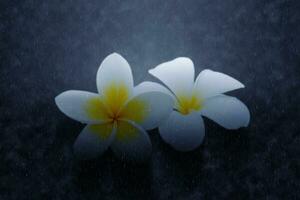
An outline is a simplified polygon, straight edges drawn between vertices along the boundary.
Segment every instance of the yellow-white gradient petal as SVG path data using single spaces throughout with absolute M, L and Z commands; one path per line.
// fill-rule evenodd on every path
M 201 109 L 201 114 L 209 118 L 217 123 L 222 126 L 228 129 L 237 129 L 241 127 L 247 127 L 249 123 L 250 119 L 250 114 L 248 109 L 246 105 L 236 98 L 225 95 L 218 95 L 220 96 L 213 97 L 209 99 L 207 99 L 204 103 L 202 111 Z
M 194 89 L 194 90 L 199 96 L 199 97 L 204 99 L 207 98 L 218 95 L 223 93 L 241 88 L 245 88 L 243 84 L 237 80 L 225 74 L 206 69 L 201 72 L 198 76 L 195 82 Z
M 194 65 L 191 59 L 184 57 L 180 57 L 175 59 L 168 62 L 163 63 L 154 68 L 149 70 L 150 75 L 151 74 L 160 80 L 176 95 L 188 95 L 191 93 L 194 83 Z
M 84 91 L 74 90 L 69 90 L 58 95 L 55 99 L 56 104 L 58 107 L 64 114 L 73 119 L 79 121 L 83 123 L 93 124 L 96 123 L 100 123 L 106 120 L 105 110 L 105 106 L 101 103 L 99 94 Z
M 104 94 L 107 89 L 113 87 L 119 88 L 120 87 L 126 87 L 129 93 L 129 97 L 132 94 L 133 90 L 133 79 L 132 72 L 130 66 L 126 60 L 120 55 L 116 53 L 112 53 L 104 59 L 99 68 L 97 74 L 97 87 L 100 94 Z
M 140 162 L 149 159 L 150 155 L 151 155 L 152 147 L 150 139 L 147 133 L 139 126 L 138 125 L 128 121 L 118 121 L 116 135 L 111 147 L 116 156 L 123 160 Z
M 148 93 L 143 93 L 133 98 L 127 103 L 123 109 L 120 114 L 121 118 L 133 121 L 141 126 L 147 130 L 155 128 L 163 121 L 169 116 L 172 111 L 174 102 L 171 96 L 161 92 L 146 92 Z
M 168 119 L 163 123 L 159 127 L 159 131 L 162 138 L 165 142 L 169 144 L 175 149 L 179 151 L 189 151 L 193 150 L 199 146 L 200 146 L 203 141 L 205 134 L 205 129 L 203 119 L 199 113 L 193 112 L 187 115 L 183 115 L 178 112 L 173 111 Z
M 101 124 L 87 125 L 82 131 L 78 137 L 73 147 L 74 152 L 75 154 L 78 158 L 83 160 L 96 158 L 96 157 L 101 155 L 104 151 L 106 151 L 112 142 L 114 138 L 116 129 L 113 123 L 104 123 L 106 124 Z
M 161 92 L 166 94 L 170 96 L 175 100 L 175 97 L 173 93 L 168 89 L 162 85 L 158 83 L 149 81 L 146 81 L 139 84 L 135 87 L 134 88 L 134 96 L 136 96 L 143 93 L 150 92 Z

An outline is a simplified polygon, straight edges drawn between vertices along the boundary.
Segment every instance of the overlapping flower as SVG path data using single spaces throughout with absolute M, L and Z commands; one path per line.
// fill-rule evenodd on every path
M 55 98 L 56 103 L 59 109 L 65 114 L 73 119 L 81 122 L 87 124 L 78 137 L 74 145 L 74 151 L 80 158 L 85 159 L 93 158 L 101 154 L 110 146 L 117 156 L 122 159 L 131 160 L 143 160 L 149 157 L 151 153 L 151 142 L 145 130 L 154 128 L 169 115 L 172 110 L 173 101 L 169 95 L 159 92 L 150 90 L 154 87 L 160 88 L 164 88 L 158 84 L 149 82 L 142 83 L 134 87 L 131 69 L 127 61 L 119 54 L 113 53 L 104 59 L 98 70 L 96 78 L 98 93 L 94 93 L 75 90 L 70 90 L 62 93 Z
M 245 87 L 240 82 L 224 74 L 208 70 L 203 70 L 194 82 L 194 66 L 192 61 L 188 58 L 181 57 L 162 64 L 153 69 L 149 70 L 149 73 L 161 80 L 169 89 L 155 82 L 144 82 L 134 87 L 131 69 L 127 61 L 120 54 L 114 53 L 105 58 L 98 69 L 96 81 L 98 93 L 74 90 L 70 90 L 62 93 L 55 98 L 55 102 L 60 110 L 69 117 L 80 122 L 87 124 L 78 137 L 74 145 L 74 153 L 83 160 L 97 157 L 110 147 L 117 156 L 122 159 L 140 161 L 147 159 L 151 154 L 151 143 L 146 130 L 158 127 L 162 139 L 179 151 L 189 151 L 194 149 L 202 143 L 205 131 L 202 116 L 206 116 L 227 129 L 235 129 L 249 125 L 250 115 L 246 106 L 236 98 L 225 95 L 222 93 Z
M 175 102 L 174 110 L 166 121 L 162 122 L 159 128 L 160 134 L 164 140 L 176 149 L 182 151 L 189 151 L 195 149 L 202 143 L 205 133 L 205 129 L 203 120 L 201 116 L 207 117 L 224 127 L 228 129 L 236 129 L 248 126 L 250 119 L 250 114 L 248 108 L 239 100 L 237 98 L 225 95 L 223 93 L 242 88 L 244 88 L 244 85 L 235 79 L 222 73 L 206 69 L 199 74 L 195 81 L 194 80 L 195 75 L 193 62 L 189 58 L 181 57 L 168 62 L 161 64 L 153 69 L 149 70 L 149 73 L 162 81 L 171 91 L 176 103 Z

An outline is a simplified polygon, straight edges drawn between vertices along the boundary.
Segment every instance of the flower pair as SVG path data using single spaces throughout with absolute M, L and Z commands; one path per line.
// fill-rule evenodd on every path
M 74 145 L 74 152 L 82 159 L 94 158 L 100 155 L 109 147 L 120 159 L 140 161 L 147 159 L 151 154 L 151 142 L 146 131 L 157 127 L 163 139 L 177 150 L 186 151 L 193 150 L 202 143 L 205 131 L 201 115 L 207 116 L 227 129 L 234 129 L 248 125 L 250 116 L 247 107 L 241 102 L 235 98 L 224 95 L 222 93 L 244 87 L 240 82 L 224 74 L 207 70 L 201 71 L 194 84 L 194 67 L 192 61 L 187 58 L 178 58 L 172 61 L 164 63 L 149 71 L 149 73 L 161 80 L 169 89 L 155 82 L 143 82 L 134 87 L 132 72 L 128 63 L 120 54 L 114 53 L 105 58 L 98 70 L 96 78 L 98 93 L 92 93 L 83 91 L 71 90 L 62 93 L 55 98 L 55 102 L 60 110 L 69 117 L 80 122 L 87 124 L 78 137 Z

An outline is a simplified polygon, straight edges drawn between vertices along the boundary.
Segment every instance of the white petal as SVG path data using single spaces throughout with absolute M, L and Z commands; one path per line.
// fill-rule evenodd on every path
M 193 112 L 187 115 L 183 115 L 175 111 L 173 111 L 169 118 L 163 123 L 159 127 L 159 131 L 161 136 L 165 142 L 169 144 L 174 148 L 179 151 L 189 151 L 193 150 L 199 146 L 203 141 L 205 134 L 205 129 L 202 117 L 198 114 L 200 113 Z
M 243 84 L 237 80 L 225 74 L 206 69 L 201 72 L 198 76 L 195 82 L 194 90 L 199 94 L 201 98 L 207 98 L 221 94 L 230 91 L 241 88 L 245 88 Z
M 175 96 L 165 87 L 162 85 L 155 82 L 147 81 L 141 83 L 135 87 L 134 88 L 134 96 L 136 96 L 143 93 L 150 92 L 161 92 L 166 94 L 170 96 L 175 100 Z
M 108 88 L 106 87 L 111 87 L 112 85 L 119 86 L 126 86 L 126 87 L 131 93 L 133 90 L 133 79 L 132 72 L 130 66 L 126 60 L 120 55 L 116 53 L 112 53 L 104 59 L 99 68 L 97 74 L 97 87 L 100 94 Z
M 148 93 L 143 93 L 135 97 L 129 101 L 122 111 L 121 117 L 125 119 L 128 119 L 137 123 L 145 129 L 147 130 L 155 128 L 169 116 L 173 109 L 174 102 L 172 98 L 168 95 L 164 93 L 158 92 L 146 92 Z
M 194 66 L 193 61 L 188 58 L 184 57 L 180 57 L 171 61 L 163 63 L 152 69 L 148 71 L 151 74 L 162 81 L 165 85 L 169 87 L 172 92 L 176 95 L 183 95 L 190 94 L 194 84 Z
M 114 140 L 111 147 L 113 151 L 120 159 L 130 161 L 138 161 L 136 162 L 144 161 L 150 157 L 152 148 L 151 142 L 148 135 L 142 128 L 135 124 L 131 122 L 127 121 L 118 121 L 117 130 L 117 132 Z
M 96 98 L 100 98 L 99 94 L 83 91 L 73 90 L 69 90 L 58 95 L 55 99 L 56 104 L 58 107 L 64 114 L 73 119 L 79 121 L 83 123 L 99 123 L 104 120 L 104 118 L 100 116 L 93 116 L 89 115 L 89 113 L 87 109 L 87 107 L 89 100 Z M 99 109 L 100 113 L 101 109 Z
M 239 100 L 237 98 L 224 95 L 218 95 L 220 96 L 213 97 L 209 99 L 207 99 L 204 103 L 202 111 L 201 109 L 201 114 L 209 118 L 217 123 L 222 126 L 228 129 L 237 129 L 241 127 L 245 127 L 248 126 L 250 119 L 250 114 L 248 109 L 245 104 L 244 104 Z
M 109 124 L 103 124 L 87 125 L 82 131 L 78 137 L 74 145 L 74 152 L 77 157 L 82 160 L 96 158 L 96 157 L 101 155 L 104 151 L 106 151 L 112 142 L 115 135 L 116 128 L 111 123 Z

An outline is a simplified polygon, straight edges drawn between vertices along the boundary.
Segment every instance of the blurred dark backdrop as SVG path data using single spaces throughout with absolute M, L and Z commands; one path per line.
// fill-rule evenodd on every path
M 154 1 L 138 0 L 128 1 L 66 0 L 36 1 L 32 0 L 16 1 L 4 1 L 0 3 L 1 8 L 0 17 L 0 89 L 1 93 L 0 104 L 0 199 L 188 199 L 299 199 L 300 177 L 299 93 L 300 85 L 300 11 L 299 1 L 279 0 L 268 1 L 264 0 L 243 1 L 235 0 L 214 0 L 182 1 L 174 0 Z M 205 67 L 231 75 L 245 84 L 247 88 L 230 93 L 239 98 L 249 107 L 252 119 L 249 127 L 234 131 L 228 131 L 205 118 L 206 136 L 204 144 L 198 149 L 189 153 L 179 153 L 163 143 L 156 129 L 150 132 L 153 145 L 152 160 L 142 166 L 119 162 L 110 151 L 97 160 L 82 162 L 77 161 L 72 155 L 72 144 L 84 126 L 69 119 L 58 110 L 54 102 L 54 97 L 63 91 L 73 89 L 96 91 L 95 78 L 98 67 L 104 57 L 113 52 L 117 52 L 123 55 L 132 66 L 136 85 L 144 80 L 154 80 L 147 74 L 147 70 L 163 62 L 179 56 L 188 56 L 194 61 L 197 74 Z

